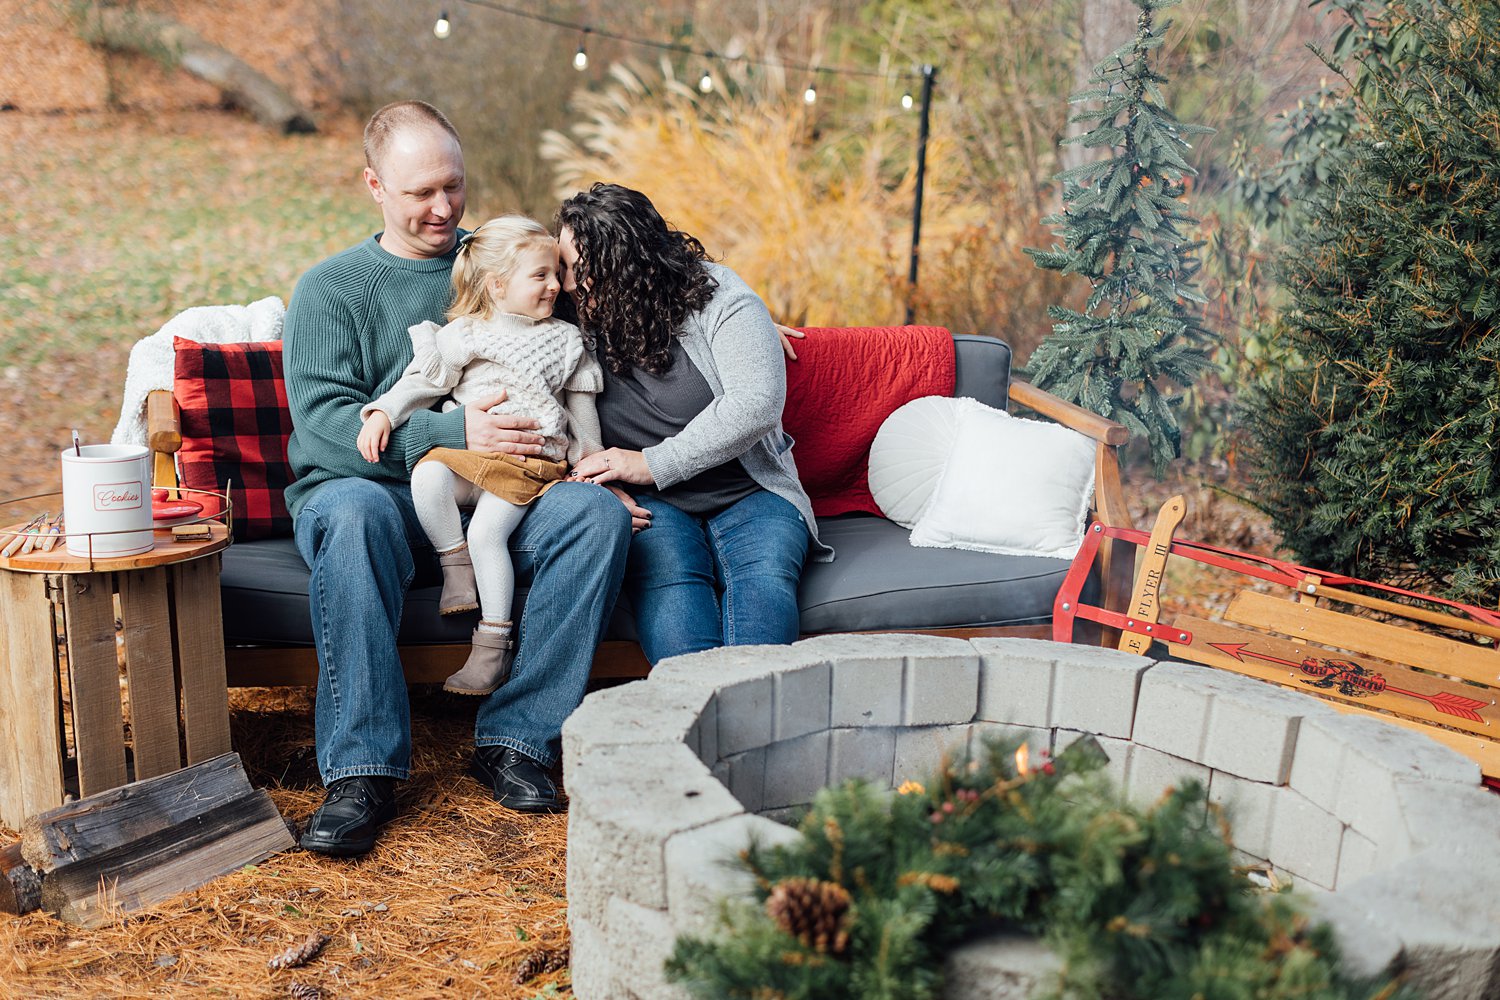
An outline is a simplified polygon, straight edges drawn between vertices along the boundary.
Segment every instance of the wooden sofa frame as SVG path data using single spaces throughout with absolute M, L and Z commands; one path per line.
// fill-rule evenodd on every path
M 1085 435 L 1096 443 L 1093 518 L 1109 526 L 1133 528 L 1124 497 L 1118 453 L 1130 436 L 1127 427 L 1070 403 L 1025 382 L 1012 380 L 1009 385 L 1010 402 Z M 314 647 L 259 646 L 251 647 L 230 646 L 225 650 L 229 686 L 300 686 L 316 684 L 318 664 Z M 148 443 L 155 456 L 154 479 L 157 486 L 178 486 L 175 456 L 182 443 L 177 403 L 169 390 L 150 392 L 147 405 Z M 409 683 L 438 683 L 461 666 L 469 650 L 467 643 L 401 645 L 399 653 Z M 1111 540 L 1100 547 L 1098 563 L 1105 607 L 1123 607 L 1133 583 L 1135 546 Z M 626 641 L 604 641 L 595 655 L 593 678 L 641 678 L 650 668 L 637 643 Z M 1002 636 L 1050 639 L 1051 624 L 998 627 L 917 629 L 909 632 L 963 638 Z M 1110 647 L 1119 633 L 1105 628 L 1086 638 Z

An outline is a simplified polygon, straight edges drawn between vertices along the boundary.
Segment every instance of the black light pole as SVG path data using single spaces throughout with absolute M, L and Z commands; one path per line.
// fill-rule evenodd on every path
M 914 319 L 914 298 L 917 285 L 926 160 L 931 102 L 936 68 L 931 65 L 923 65 L 922 70 L 923 81 L 922 85 L 917 164 L 913 214 L 913 232 L 909 267 L 907 304 L 905 322 L 910 325 Z

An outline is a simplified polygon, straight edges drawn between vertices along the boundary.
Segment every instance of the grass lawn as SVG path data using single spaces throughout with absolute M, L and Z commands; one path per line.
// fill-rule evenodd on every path
M 57 489 L 56 454 L 76 426 L 88 441 L 106 440 L 116 421 L 129 347 L 178 312 L 192 306 L 251 302 L 269 295 L 288 299 L 299 275 L 312 263 L 378 229 L 378 216 L 359 183 L 359 135 L 354 125 L 334 123 L 332 132 L 310 137 L 278 137 L 234 115 L 203 112 L 157 116 L 119 115 L 39 116 L 0 113 L 0 199 L 12 208 L 0 218 L 0 316 L 0 397 L 10 432 L 0 467 L 0 498 Z

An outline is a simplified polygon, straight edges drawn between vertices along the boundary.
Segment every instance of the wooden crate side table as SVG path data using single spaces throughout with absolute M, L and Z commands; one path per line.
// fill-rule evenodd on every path
M 135 556 L 92 560 L 71 556 L 61 547 L 0 559 L 0 621 L 5 622 L 5 639 L 0 644 L 0 822 L 18 829 L 27 816 L 63 804 L 66 746 L 56 636 L 61 622 L 65 643 L 79 795 L 87 795 L 203 761 L 230 750 L 222 613 L 219 600 L 219 554 L 229 543 L 227 526 L 212 522 L 208 541 L 176 541 L 169 530 L 157 529 L 155 549 Z M 131 711 L 133 769 L 127 767 L 115 624 L 117 595 L 123 631 L 126 683 Z

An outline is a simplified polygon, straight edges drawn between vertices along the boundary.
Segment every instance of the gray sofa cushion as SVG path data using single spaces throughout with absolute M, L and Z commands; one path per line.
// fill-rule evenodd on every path
M 912 548 L 906 529 L 874 516 L 851 515 L 819 519 L 820 534 L 837 550 L 834 563 L 809 563 L 800 587 L 801 629 L 808 634 L 845 631 L 1034 624 L 1050 621 L 1052 601 L 1069 566 L 1065 560 L 991 555 L 960 550 Z M 309 574 L 291 539 L 270 539 L 232 545 L 224 554 L 221 582 L 226 639 L 233 645 L 311 645 L 308 593 Z M 1003 410 L 1007 404 L 1011 355 L 1008 345 L 990 337 L 955 335 L 955 392 Z M 466 642 L 478 615 L 438 616 L 436 567 L 426 567 L 416 580 L 406 602 L 401 631 L 403 643 Z M 630 608 L 623 600 L 614 612 L 605 638 L 633 640 L 636 634 Z

